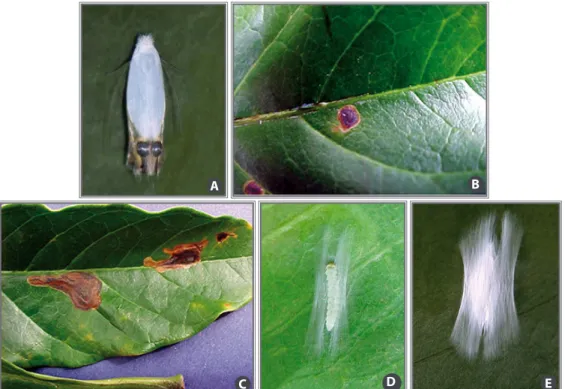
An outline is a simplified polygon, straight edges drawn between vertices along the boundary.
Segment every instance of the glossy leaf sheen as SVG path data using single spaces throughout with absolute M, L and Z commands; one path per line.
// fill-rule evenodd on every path
M 3 358 L 21 367 L 50 366 L 78 367 L 112 356 L 139 355 L 190 337 L 207 326 L 222 313 L 240 308 L 252 299 L 252 228 L 246 221 L 227 217 L 215 218 L 188 208 L 175 208 L 159 213 L 149 213 L 135 207 L 124 205 L 92 206 L 72 206 L 53 212 L 40 205 L 11 205 L 2 207 L 3 256 L 2 289 L 2 324 Z M 70 270 L 87 271 L 102 281 L 101 304 L 97 309 L 88 311 L 76 309 L 67 295 L 51 288 L 31 286 L 26 280 L 29 275 L 60 274 Z M 168 257 L 161 250 L 207 238 L 210 244 L 201 252 L 202 262 L 185 269 L 177 269 L 159 273 L 155 269 L 143 266 L 144 258 L 164 259 Z M 216 242 L 216 233 L 224 231 L 236 233 L 238 238 L 229 238 L 221 244 Z
M 183 377 L 180 375 L 168 378 L 123 378 L 91 381 L 76 380 L 52 377 L 44 375 L 28 372 L 2 359 L 2 389 L 9 389 L 93 389 L 97 388 L 114 389 L 184 389 Z
M 82 81 L 82 195 L 197 195 L 224 194 L 225 169 L 225 5 L 87 5 L 82 6 L 81 71 Z M 129 64 L 135 43 L 136 35 L 151 33 L 161 58 L 165 78 L 166 108 L 164 136 L 164 164 L 159 176 L 136 178 L 126 166 L 127 124 L 124 103 Z M 211 179 L 222 181 L 219 192 L 209 193 Z
M 366 388 L 380 387 L 384 375 L 395 371 L 404 381 L 404 206 L 396 204 L 350 204 L 346 205 L 326 204 L 270 204 L 262 205 L 261 318 L 261 363 L 263 367 L 261 382 L 265 389 Z M 348 280 L 348 326 L 340 341 L 343 345 L 334 361 L 317 360 L 308 355 L 307 334 L 313 303 L 316 273 L 322 252 L 322 239 L 327 226 L 336 240 L 347 228 L 354 232 L 350 247 L 351 261 Z
M 246 173 L 254 177 L 273 193 L 298 194 L 330 193 L 437 194 L 470 193 L 468 181 L 473 175 L 486 179 L 486 9 L 484 5 L 460 6 L 329 6 L 287 5 L 283 6 L 237 5 L 235 9 L 234 72 L 235 160 Z M 350 103 L 360 111 L 361 123 L 345 135 L 338 130 L 337 111 Z
M 236 5 L 234 11 L 234 101 L 236 118 L 251 116 L 276 110 L 293 108 L 304 104 L 338 100 L 368 93 L 372 94 L 469 74 L 486 70 L 486 7 L 482 5 L 463 6 L 457 5 L 361 6 L 263 5 Z

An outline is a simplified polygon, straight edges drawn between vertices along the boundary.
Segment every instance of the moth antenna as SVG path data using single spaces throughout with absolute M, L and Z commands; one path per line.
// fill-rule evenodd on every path
M 105 75 L 109 75 L 114 73 L 118 71 L 123 68 L 127 63 L 128 65 L 131 59 L 129 58 L 120 63 L 117 67 L 111 70 L 106 72 Z
M 176 67 L 176 66 L 162 58 L 161 57 L 161 61 L 166 65 L 169 67 L 173 68 L 174 70 L 179 72 L 182 73 L 182 70 Z
M 136 45 L 137 40 L 138 42 L 138 37 L 135 37 L 133 42 L 128 47 L 130 48 L 128 56 L 115 68 L 105 73 L 107 75 L 109 75 L 121 69 L 124 65 L 129 64 L 133 55 Z

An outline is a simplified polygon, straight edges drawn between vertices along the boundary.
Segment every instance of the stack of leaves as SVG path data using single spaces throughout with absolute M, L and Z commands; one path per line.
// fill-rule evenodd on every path
M 246 221 L 228 217 L 213 217 L 188 208 L 174 208 L 158 213 L 149 213 L 132 206 L 118 204 L 106 206 L 80 205 L 52 211 L 42 205 L 10 205 L 2 207 L 2 388 L 83 388 L 103 386 L 110 388 L 184 388 L 182 375 L 165 379 L 153 378 L 135 378 L 94 381 L 81 381 L 55 378 L 23 370 L 41 366 L 80 367 L 109 357 L 140 355 L 193 336 L 214 321 L 222 313 L 237 310 L 252 299 L 252 227 Z

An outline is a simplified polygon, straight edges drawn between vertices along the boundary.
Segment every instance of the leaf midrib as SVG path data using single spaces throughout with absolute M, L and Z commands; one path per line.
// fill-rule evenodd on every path
M 302 108 L 294 108 L 282 111 L 265 113 L 248 117 L 240 118 L 234 120 L 234 129 L 248 125 L 273 120 L 296 117 L 300 117 L 323 109 L 339 107 L 345 105 L 392 95 L 397 93 L 414 92 L 430 86 L 435 86 L 454 81 L 465 81 L 466 78 L 486 74 L 486 70 L 473 73 L 450 77 L 424 84 L 420 84 L 403 88 L 390 90 L 373 94 L 366 94 L 349 97 L 342 99 L 329 102 L 320 102 L 311 107 L 306 109 Z M 468 86 L 476 92 L 470 85 Z
M 153 268 L 145 266 L 137 266 L 135 267 L 120 267 L 98 268 L 76 269 L 67 269 L 67 268 L 51 270 L 39 270 L 27 271 L 23 270 L 13 271 L 2 270 L 1 273 L 2 277 L 16 275 L 32 275 L 39 274 L 43 275 L 48 274 L 58 274 L 64 272 L 90 272 L 95 273 L 101 271 L 119 272 L 124 271 L 149 270 L 155 271 Z M 209 260 L 202 260 L 199 264 L 210 263 L 225 262 L 229 263 L 252 258 L 252 256 L 241 256 L 237 257 Z M 179 269 L 183 271 L 187 269 Z

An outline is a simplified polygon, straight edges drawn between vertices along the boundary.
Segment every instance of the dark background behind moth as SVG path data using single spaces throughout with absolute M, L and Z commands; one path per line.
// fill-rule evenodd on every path
M 225 121 L 225 82 L 226 6 L 221 4 L 203 5 L 113 5 L 83 4 L 81 8 L 81 116 L 81 195 L 224 195 L 226 130 Z M 144 133 L 135 125 L 136 132 L 130 132 L 131 126 L 128 119 L 127 92 L 138 37 L 151 33 L 159 57 L 165 101 L 164 114 L 155 115 L 160 120 L 156 136 L 143 138 Z M 139 150 L 155 162 L 154 177 L 143 174 L 137 147 L 138 142 L 142 142 Z M 137 178 L 127 166 L 128 151 L 130 155 L 130 166 L 134 166 L 140 174 Z M 210 192 L 211 180 L 218 180 L 220 191 Z
M 321 358 L 334 359 L 338 354 L 341 346 L 347 341 L 348 317 L 347 311 L 348 303 L 348 278 L 350 263 L 350 230 L 337 234 L 328 228 L 324 231 L 322 254 L 316 271 L 314 300 L 306 340 L 306 346 L 312 358 Z

